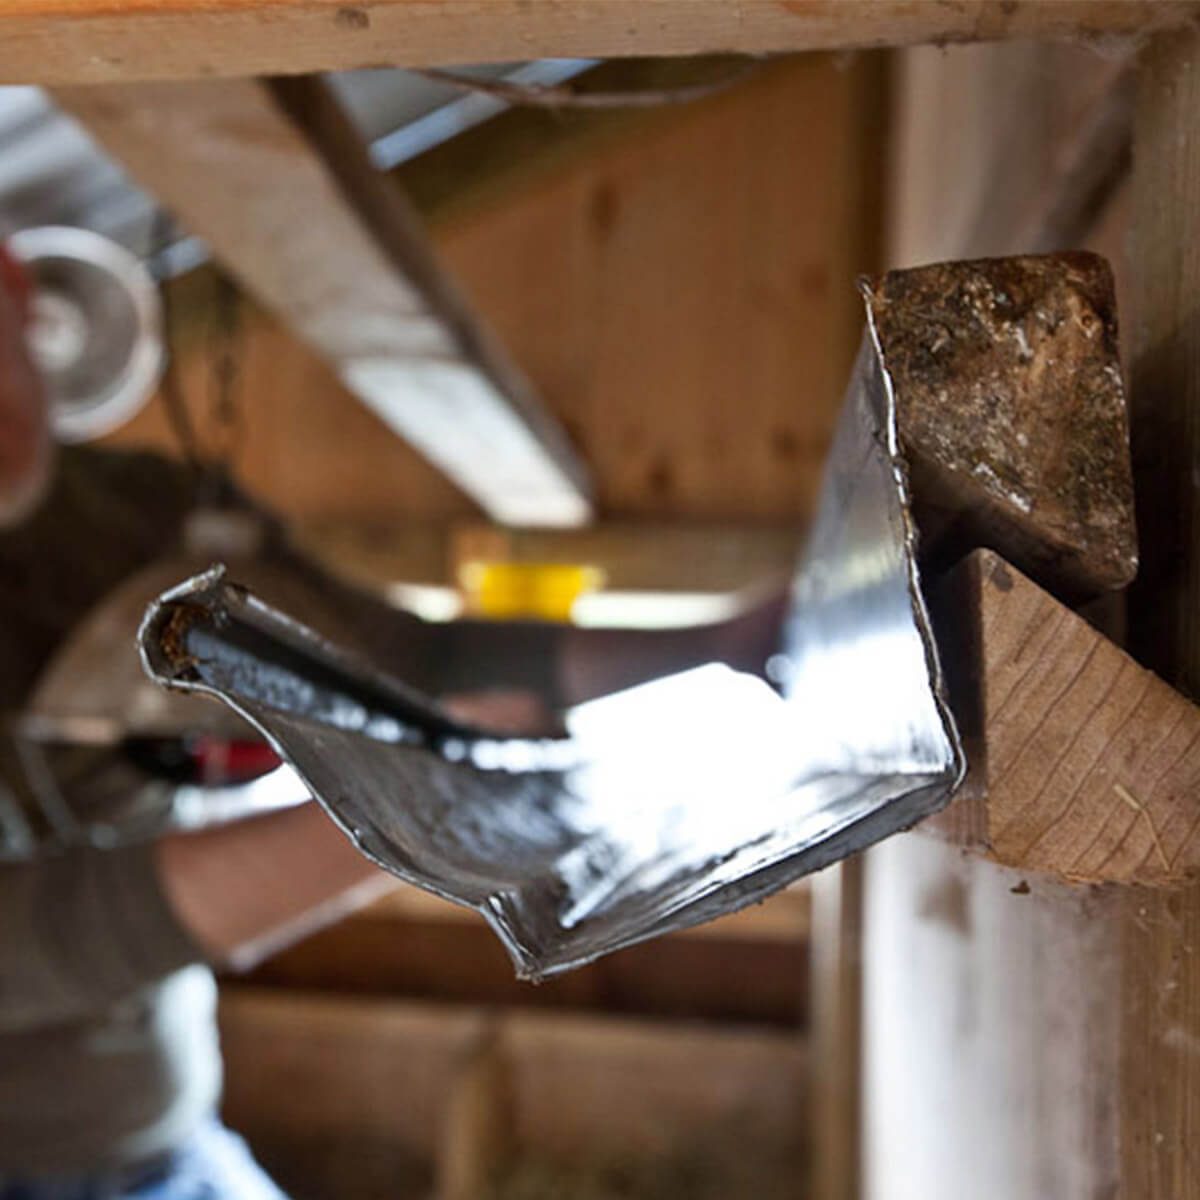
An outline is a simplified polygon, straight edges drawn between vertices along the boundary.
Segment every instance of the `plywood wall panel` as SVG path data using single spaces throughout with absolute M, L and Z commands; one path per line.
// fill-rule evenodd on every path
M 602 507 L 609 513 L 769 517 L 805 511 L 811 502 L 861 319 L 853 284 L 856 273 L 871 266 L 870 216 L 856 174 L 856 153 L 871 131 L 856 128 L 858 94 L 870 85 L 868 64 L 839 67 L 826 59 L 778 66 L 750 85 L 640 139 L 596 157 L 487 221 L 445 230 L 442 247 L 511 347 L 579 439 L 596 472 Z

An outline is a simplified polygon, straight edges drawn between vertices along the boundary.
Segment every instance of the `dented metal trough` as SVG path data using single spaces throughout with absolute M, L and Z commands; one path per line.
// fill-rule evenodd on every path
M 428 699 L 267 607 L 215 568 L 167 592 L 150 608 L 139 635 L 144 664 L 154 678 L 171 688 L 217 697 L 262 732 L 356 845 L 380 865 L 413 884 L 481 911 L 499 934 L 522 976 L 539 977 L 568 969 L 626 945 L 734 910 L 914 822 L 944 805 L 965 770 L 959 740 L 944 697 L 937 653 L 920 589 L 912 521 L 891 388 L 870 330 L 850 384 L 815 526 L 794 582 L 793 603 L 785 627 L 780 694 L 759 679 L 715 664 L 582 705 L 566 714 L 567 738 L 543 740 L 498 736 L 456 722 Z

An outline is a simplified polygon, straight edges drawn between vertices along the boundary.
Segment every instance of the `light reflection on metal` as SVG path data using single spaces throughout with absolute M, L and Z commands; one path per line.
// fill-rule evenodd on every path
M 19 862 L 77 847 L 108 849 L 149 841 L 171 831 L 207 828 L 309 802 L 309 790 L 290 767 L 280 766 L 255 779 L 215 786 L 198 783 L 181 783 L 146 771 L 118 747 L 47 741 L 16 726 L 0 739 L 0 752 L 13 760 L 0 783 L 0 862 Z
M 963 774 L 963 754 L 943 694 L 937 655 L 919 586 L 912 523 L 890 389 L 870 335 L 856 365 L 832 456 L 818 519 L 797 576 L 784 653 L 771 663 L 783 697 L 759 680 L 715 664 L 583 705 L 567 715 L 568 738 L 556 742 L 496 737 L 453 721 L 431 702 L 260 603 L 215 568 L 166 593 L 149 611 L 139 639 L 148 672 L 167 686 L 217 697 L 261 730 L 363 852 L 404 879 L 483 912 L 505 944 L 521 974 L 534 978 L 564 970 L 626 945 L 736 909 L 920 819 L 943 805 Z
M 73 846 L 113 847 L 155 838 L 168 831 L 215 825 L 308 801 L 308 790 L 286 766 L 247 783 L 219 777 L 186 783 L 145 762 L 136 746 L 158 741 L 182 754 L 205 739 L 225 744 L 258 738 L 234 712 L 192 696 L 165 691 L 146 678 L 132 645 L 146 606 L 169 585 L 204 568 L 216 552 L 228 556 L 238 577 L 333 637 L 345 636 L 349 627 L 325 592 L 287 561 L 262 550 L 268 535 L 260 515 L 250 510 L 198 508 L 188 518 L 180 554 L 149 565 L 121 583 L 73 629 L 42 672 L 24 708 L 0 724 L 0 861 L 21 860 Z

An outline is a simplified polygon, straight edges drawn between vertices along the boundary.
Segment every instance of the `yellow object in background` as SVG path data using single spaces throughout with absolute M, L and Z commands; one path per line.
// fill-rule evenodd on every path
M 529 619 L 568 623 L 574 604 L 584 594 L 598 590 L 604 583 L 604 572 L 596 567 L 572 564 L 472 561 L 462 565 L 459 574 L 466 610 L 473 615 L 500 620 Z

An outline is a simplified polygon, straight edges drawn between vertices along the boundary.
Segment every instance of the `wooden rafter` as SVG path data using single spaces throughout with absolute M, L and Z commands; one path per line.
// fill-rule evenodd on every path
M 364 144 L 327 87 L 315 77 L 268 82 L 252 80 L 61 89 L 56 98 L 213 250 L 244 287 L 333 365 L 349 388 L 502 524 L 579 525 L 591 515 L 585 472 L 555 421 L 540 407 L 526 382 L 474 316 L 455 284 L 440 267 L 403 193 L 371 167 Z
M 465 0 L 120 0 L 7 0 L 0 12 L 0 80 L 7 82 L 76 83 L 306 72 L 377 65 L 458 63 L 569 56 L 683 55 L 723 50 L 758 53 L 1030 38 L 1104 38 L 1178 27 L 1195 19 L 1198 6 L 1186 2 L 1134 0 L 968 0 L 953 4 L 884 0 L 867 4 L 795 0 Z

